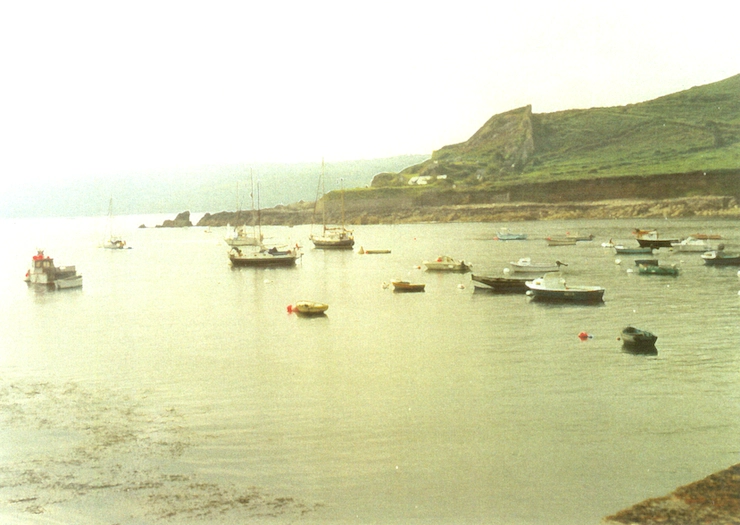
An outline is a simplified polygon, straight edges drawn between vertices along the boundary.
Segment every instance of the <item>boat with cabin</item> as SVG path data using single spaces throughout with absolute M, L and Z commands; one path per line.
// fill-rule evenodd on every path
M 324 249 L 351 249 L 355 242 L 352 230 L 345 228 L 344 187 L 341 188 L 341 222 L 340 226 L 327 226 L 326 206 L 326 202 L 328 198 L 325 191 L 325 184 L 324 163 L 322 158 L 322 168 L 314 211 L 314 217 L 316 213 L 316 208 L 321 202 L 322 210 L 322 233 L 317 235 L 311 234 L 309 237 L 315 248 Z
M 55 266 L 52 258 L 45 255 L 43 250 L 37 250 L 37 254 L 32 257 L 32 264 L 25 276 L 25 282 L 30 286 L 38 285 L 54 289 L 60 289 L 77 288 L 82 287 L 82 275 L 78 274 L 75 266 Z
M 673 243 L 678 243 L 680 239 L 670 238 L 663 238 L 658 234 L 657 230 L 651 229 L 635 229 L 632 231 L 641 247 L 648 247 L 652 249 L 665 248 L 670 248 Z
M 580 303 L 585 304 L 594 304 L 603 302 L 604 288 L 599 286 L 583 285 L 572 286 L 567 284 L 565 280 L 553 274 L 549 274 L 544 277 L 525 282 L 528 288 L 527 295 L 536 300 L 552 302 Z
M 435 261 L 424 261 L 423 264 L 426 268 L 427 271 L 464 272 L 468 272 L 472 270 L 472 264 L 468 263 L 463 260 L 456 260 L 451 257 L 446 255 L 438 256 Z
M 112 203 L 112 196 L 109 202 L 107 236 L 101 245 L 103 248 L 115 250 L 130 249 L 125 240 L 120 236 L 113 233 L 113 223 L 114 221 Z
M 232 265 L 236 267 L 270 267 L 293 266 L 301 255 L 298 247 L 289 248 L 273 246 L 268 248 L 267 246 L 261 246 L 256 249 L 247 251 L 243 251 L 241 247 L 234 247 L 230 250 L 228 255 Z
M 724 252 L 725 251 L 719 249 L 703 253 L 701 256 L 706 266 L 740 266 L 740 254 L 732 254 Z M 723 248 L 725 246 L 719 245 Z

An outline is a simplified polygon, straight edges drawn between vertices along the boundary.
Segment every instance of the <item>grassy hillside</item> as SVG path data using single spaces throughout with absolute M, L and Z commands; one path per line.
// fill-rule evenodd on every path
M 529 105 L 493 117 L 466 142 L 444 147 L 434 152 L 430 160 L 409 168 L 398 174 L 383 174 L 375 179 L 373 186 L 403 187 L 413 176 L 430 176 L 429 184 L 459 189 L 502 190 L 513 186 L 619 177 L 675 174 L 677 178 L 686 173 L 740 171 L 740 74 L 723 81 L 687 90 L 642 103 L 617 107 L 571 110 L 545 114 L 535 114 Z

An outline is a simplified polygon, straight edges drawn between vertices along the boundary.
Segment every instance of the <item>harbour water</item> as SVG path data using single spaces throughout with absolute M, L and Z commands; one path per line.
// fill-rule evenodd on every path
M 100 249 L 105 218 L 3 220 L 0 266 L 0 521 L 13 524 L 271 523 L 594 524 L 608 514 L 740 462 L 740 301 L 737 268 L 706 268 L 699 255 L 661 251 L 658 258 L 681 265 L 679 277 L 639 276 L 630 256 L 617 257 L 601 242 L 635 243 L 630 230 L 651 225 L 667 236 L 683 237 L 700 231 L 722 234 L 728 251 L 740 249 L 740 232 L 735 221 L 709 220 L 633 221 L 557 221 L 504 224 L 414 224 L 355 227 L 356 248 L 392 250 L 389 255 L 313 250 L 308 240 L 309 226 L 264 228 L 265 236 L 304 246 L 304 256 L 294 269 L 231 269 L 222 230 L 135 228 L 162 223 L 163 217 L 121 217 L 117 228 L 132 249 L 117 251 Z M 523 296 L 475 292 L 469 274 L 434 274 L 423 271 L 422 261 L 445 254 L 472 262 L 475 273 L 496 274 L 521 257 L 564 263 L 568 283 L 605 286 L 604 304 L 596 306 L 538 304 Z M 82 289 L 51 292 L 28 289 L 22 278 L 38 247 L 60 264 L 74 264 L 85 280 Z M 617 339 L 622 328 L 631 324 L 658 334 L 657 356 L 626 354 Z M 300 318 L 286 308 L 302 298 L 329 303 L 326 317 Z M 543 237 L 569 232 L 595 235 L 594 241 L 549 248 Z M 424 294 L 396 294 L 383 285 L 395 278 L 427 283 Z M 495 232 L 503 226 L 529 234 L 527 241 L 494 241 Z

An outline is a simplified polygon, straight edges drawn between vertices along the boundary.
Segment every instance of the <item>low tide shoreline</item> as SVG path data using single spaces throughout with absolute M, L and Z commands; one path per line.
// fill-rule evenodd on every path
M 389 224 L 435 222 L 509 222 L 539 220 L 585 219 L 662 218 L 712 217 L 735 219 L 740 218 L 740 207 L 737 200 L 730 196 L 705 196 L 662 200 L 630 200 L 620 199 L 592 202 L 540 203 L 515 202 L 484 204 L 402 207 L 391 205 L 380 200 L 376 201 L 368 200 L 347 207 L 345 214 L 345 224 Z M 300 203 L 260 210 L 260 222 L 264 225 L 300 225 L 314 222 L 314 203 Z M 257 214 L 251 211 L 233 212 L 222 211 L 218 213 L 205 213 L 196 226 L 213 227 L 241 224 L 252 224 Z M 341 218 L 337 213 L 328 215 L 328 221 L 338 224 Z

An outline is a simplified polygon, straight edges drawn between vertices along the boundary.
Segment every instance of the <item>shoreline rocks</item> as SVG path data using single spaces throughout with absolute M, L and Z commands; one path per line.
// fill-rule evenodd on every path
M 621 199 L 587 202 L 546 203 L 514 202 L 428 206 L 397 206 L 382 199 L 366 199 L 349 206 L 345 213 L 345 223 L 350 225 L 411 223 L 420 222 L 509 222 L 537 220 L 653 218 L 684 218 L 691 217 L 740 218 L 740 207 L 737 200 L 730 196 L 703 196 L 658 200 L 643 200 Z M 314 203 L 301 203 L 260 210 L 260 220 L 262 225 L 288 225 L 311 224 L 314 220 Z M 251 225 L 257 214 L 250 212 L 223 212 L 214 214 L 206 213 L 196 225 L 200 226 Z M 328 215 L 328 222 L 337 223 L 342 219 L 336 213 Z M 173 222 L 180 223 L 181 214 Z
M 680 487 L 667 496 L 649 499 L 601 520 L 604 525 L 630 524 L 635 525 L 670 524 L 683 525 L 698 525 L 702 524 L 727 525 L 740 523 L 740 463 L 691 484 Z

